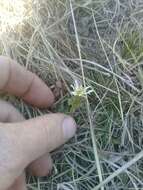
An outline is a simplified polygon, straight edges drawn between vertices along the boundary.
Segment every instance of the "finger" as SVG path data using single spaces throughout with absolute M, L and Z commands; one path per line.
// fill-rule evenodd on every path
M 14 183 L 11 187 L 6 190 L 27 190 L 25 179 L 25 174 L 24 174 L 20 176 Z
M 9 103 L 2 100 L 0 100 L 0 122 L 6 122 L 13 123 L 25 120 L 24 118 L 16 108 Z M 18 178 L 13 185 L 14 186 L 12 186 L 8 189 L 6 190 L 27 190 L 25 181 L 25 177 L 24 174 Z M 2 165 L 0 162 L 0 166 Z
M 15 148 L 18 155 L 15 156 L 20 156 L 21 154 L 22 158 L 28 159 L 27 160 L 27 164 L 30 163 L 43 155 L 47 152 L 51 152 L 52 151 L 63 144 L 72 137 L 75 133 L 76 129 L 76 125 L 74 120 L 70 117 L 63 114 L 48 114 L 48 115 L 25 121 L 21 123 L 9 124 L 5 124 L 5 127 L 2 127 L 2 129 L 6 134 L 9 139 L 17 142 Z
M 54 96 L 50 89 L 51 88 L 48 88 L 44 82 L 34 74 L 28 71 L 23 67 L 21 65 L 10 59 L 2 56 L 0 56 L 0 91 L 2 91 L 7 92 L 22 98 L 29 103 L 35 106 L 41 107 L 45 107 L 50 106 L 53 104 L 54 100 Z
M 53 167 L 53 162 L 51 157 L 49 153 L 46 154 L 40 158 L 35 161 L 31 164 L 30 165 L 28 168 L 28 172 L 33 176 L 42 177 L 46 176 L 50 174 Z
M 13 180 L 17 178 L 24 169 L 33 161 L 37 159 L 43 155 L 47 152 L 51 152 L 52 151 L 63 144 L 72 137 L 74 136 L 76 129 L 76 125 L 74 120 L 70 117 L 66 116 L 62 114 L 51 114 L 40 117 L 19 123 L 11 124 L 1 124 L 0 131 L 0 153 L 1 151 L 0 158 L 0 183 L 2 187 L 5 187 L 5 184 L 7 184 L 7 180 L 12 185 Z
M 0 100 L 0 122 L 7 122 L 11 123 L 21 121 L 25 120 L 24 119 L 24 117 L 22 116 L 23 115 L 18 112 L 20 111 L 17 111 L 17 109 L 9 103 L 8 103 L 4 101 Z
M 52 169 L 52 161 L 51 157 L 49 153 L 47 153 L 47 154 L 40 158 L 35 161 L 30 165 L 28 170 L 31 175 L 38 176 L 47 176 L 50 172 Z M 0 100 L 0 121 L 3 122 L 10 122 L 8 123 L 22 121 L 24 120 L 24 118 L 19 112 L 16 108 L 14 108 L 11 104 L 4 101 Z
M 12 123 L 20 121 L 23 121 L 24 119 L 24 118 L 16 108 L 9 103 L 4 101 L 0 100 L 0 121 L 3 122 L 8 122 Z M 27 190 L 26 185 L 25 179 L 25 175 L 24 174 L 20 176 L 14 183 L 11 187 L 6 190 Z

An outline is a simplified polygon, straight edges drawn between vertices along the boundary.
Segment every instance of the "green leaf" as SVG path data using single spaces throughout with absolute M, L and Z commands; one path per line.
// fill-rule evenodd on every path
M 82 98 L 78 96 L 74 96 L 72 97 L 68 100 L 68 104 L 70 107 L 70 112 L 72 113 L 76 111 L 81 105 Z

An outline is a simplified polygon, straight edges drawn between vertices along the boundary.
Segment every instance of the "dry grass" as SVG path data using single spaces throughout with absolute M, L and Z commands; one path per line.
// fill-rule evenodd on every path
M 57 80 L 61 80 L 66 84 L 67 90 L 66 94 L 61 94 L 60 98 L 55 104 L 53 112 L 59 112 L 70 113 L 69 99 L 71 99 L 71 85 L 73 85 L 75 80 L 79 80 L 82 84 L 84 88 L 90 86 L 94 92 L 84 97 L 86 101 L 81 101 L 80 106 L 72 114 L 80 127 L 76 136 L 67 144 L 62 148 L 53 153 L 55 160 L 54 170 L 52 176 L 47 178 L 37 179 L 30 177 L 27 180 L 29 189 L 38 190 L 58 189 L 59 190 L 95 190 L 99 189 L 106 190 L 138 190 L 143 188 L 143 153 L 142 149 L 143 145 L 143 94 L 143 72 L 142 68 L 143 52 L 143 4 L 142 0 L 135 1 L 127 0 L 50 0 L 33 0 L 32 11 L 22 26 L 8 29 L 7 33 L 1 34 L 0 50 L 2 54 L 10 56 L 29 69 L 35 72 L 49 85 L 53 84 Z M 49 112 L 48 110 L 40 110 L 32 108 L 21 101 L 12 97 L 8 97 L 11 102 L 16 105 L 25 116 L 29 118 Z

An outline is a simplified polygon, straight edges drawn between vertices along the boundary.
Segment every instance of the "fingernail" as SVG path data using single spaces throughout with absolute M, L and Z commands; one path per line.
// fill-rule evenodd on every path
M 76 124 L 74 120 L 75 119 L 73 119 L 70 117 L 66 117 L 63 122 L 63 126 L 62 126 L 63 128 L 63 132 L 66 139 L 69 139 L 73 137 L 76 131 L 76 127 L 77 129 Z

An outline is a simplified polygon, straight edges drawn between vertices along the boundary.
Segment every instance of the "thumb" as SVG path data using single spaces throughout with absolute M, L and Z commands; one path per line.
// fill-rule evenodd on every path
M 10 124 L 1 124 L 2 126 L 5 125 L 5 127 L 2 127 L 3 131 L 6 135 L 5 135 L 9 142 L 9 145 L 11 145 L 13 150 L 11 151 L 13 152 L 15 157 L 23 159 L 20 161 L 23 161 L 23 165 L 27 166 L 27 165 L 41 156 L 46 153 L 52 151 L 60 146 L 70 139 L 72 137 L 73 137 L 76 131 L 76 124 L 74 120 L 70 117 L 63 114 L 50 114 L 42 117 L 38 117 L 35 119 L 28 120 L 20 123 Z
M 4 189 L 16 179 L 31 162 L 37 159 L 46 153 L 52 151 L 63 144 L 72 137 L 73 137 L 76 131 L 76 126 L 75 122 L 71 117 L 61 114 L 51 114 L 41 117 L 37 117 L 39 118 L 29 120 L 19 123 L 9 124 L 5 124 L 1 123 L 0 126 L 0 183 Z M 7 184 L 7 180 L 10 182 Z

